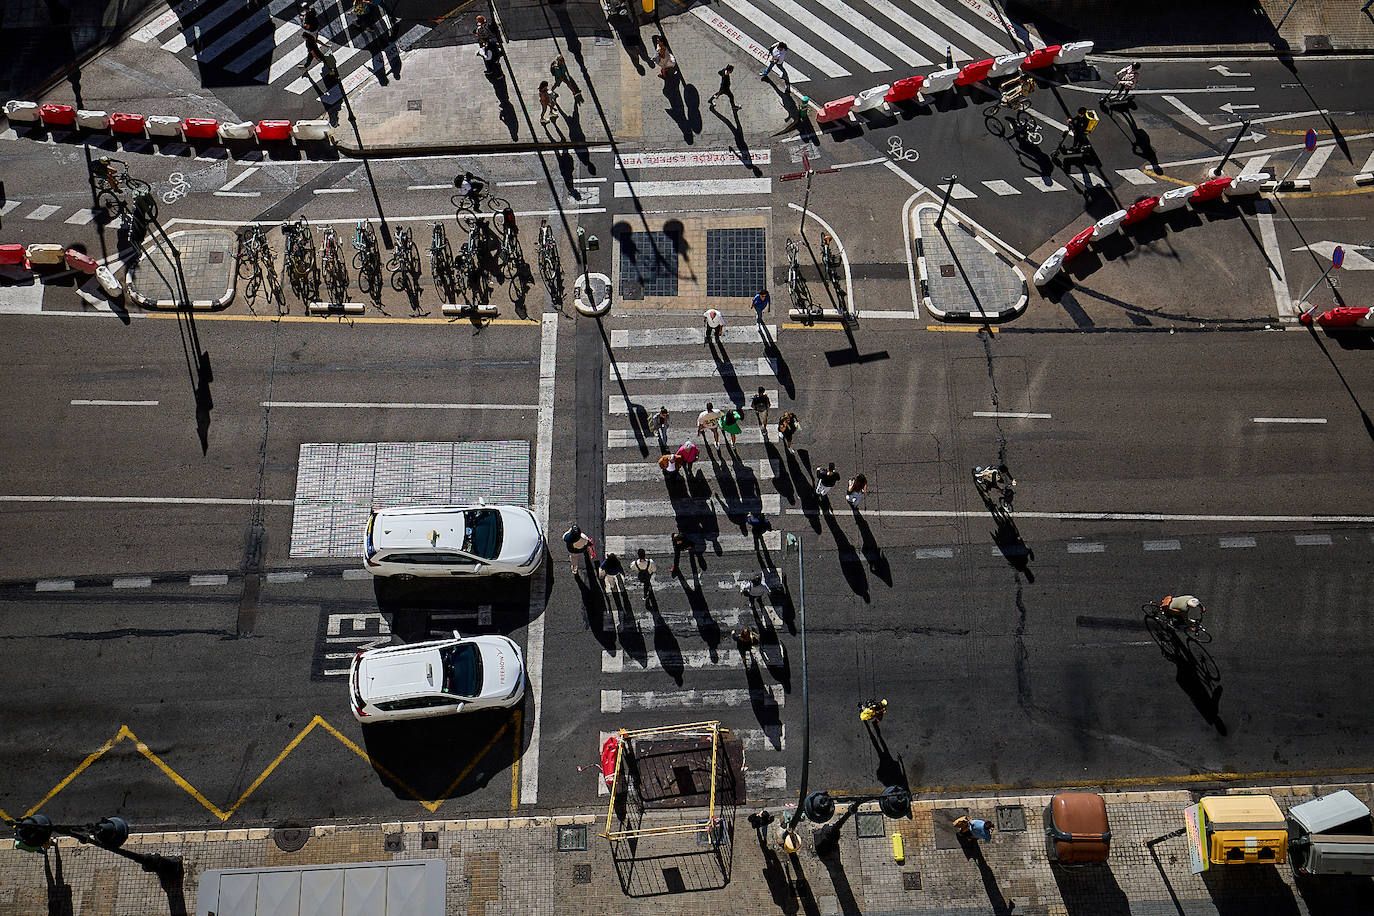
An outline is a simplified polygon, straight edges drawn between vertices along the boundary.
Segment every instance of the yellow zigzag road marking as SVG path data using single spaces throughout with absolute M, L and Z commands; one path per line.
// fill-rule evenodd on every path
M 227 810 L 219 808 L 154 752 L 125 725 L 121 726 L 117 734 L 85 759 L 22 816 L 34 815 L 87 769 L 122 741 L 132 741 L 136 750 L 147 759 L 175 784 L 197 801 L 222 822 L 227 821 L 267 779 L 275 770 L 317 727 L 323 730 L 365 761 L 382 776 L 399 786 L 432 814 L 437 810 L 453 790 L 464 781 L 479 761 L 486 756 L 512 725 L 506 722 L 436 800 L 426 800 L 389 771 L 372 760 L 366 751 L 317 714 L 265 769 Z M 0 808 L 0 816 L 12 821 L 16 819 Z M 515 720 L 518 731 L 519 714 L 517 710 Z M 512 808 L 517 797 L 513 789 Z

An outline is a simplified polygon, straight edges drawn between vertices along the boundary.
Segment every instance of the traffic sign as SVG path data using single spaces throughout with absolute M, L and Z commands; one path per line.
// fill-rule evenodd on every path
M 1333 266 L 1337 268 L 1341 267 L 1343 262 L 1345 253 L 1343 247 L 1339 246 L 1333 249 L 1332 258 Z
M 1317 142 L 1317 134 L 1314 129 L 1310 129 L 1306 132 L 1304 144 L 1306 150 L 1310 152 L 1314 150 Z

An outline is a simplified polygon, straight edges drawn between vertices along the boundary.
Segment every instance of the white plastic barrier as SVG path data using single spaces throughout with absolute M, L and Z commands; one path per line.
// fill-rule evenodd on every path
M 10 100 L 5 103 L 5 114 L 9 121 L 16 122 L 33 122 L 39 120 L 38 104 L 30 101 Z
M 46 266 L 65 265 L 66 257 L 66 250 L 62 245 L 50 243 L 28 245 L 26 253 L 31 266 Z
M 1056 276 L 1062 268 L 1067 252 L 1066 247 L 1060 247 L 1047 258 L 1036 272 L 1034 276 L 1034 281 L 1037 286 L 1043 286 Z
M 1232 183 L 1224 192 L 1226 197 L 1244 196 L 1259 193 L 1264 182 L 1271 180 L 1271 176 L 1267 173 L 1245 173 L 1235 178 Z
M 96 268 L 95 274 L 98 281 L 109 297 L 118 299 L 122 294 L 123 290 L 120 282 L 106 266 L 102 265 Z
M 949 90 L 954 86 L 954 82 L 961 72 L 959 68 L 950 68 L 936 71 L 928 75 L 922 87 L 922 93 L 927 94 Z
M 157 115 L 147 117 L 147 132 L 149 136 L 181 137 L 181 119 L 175 116 Z
M 254 138 L 255 121 L 236 123 L 222 123 L 217 130 L 220 140 L 250 140 Z
M 291 132 L 293 139 L 315 141 L 326 139 L 331 126 L 327 119 L 295 121 Z
M 1159 204 L 1155 207 L 1156 212 L 1165 212 L 1183 207 L 1187 203 L 1188 199 L 1197 189 L 1193 184 L 1171 190 L 1160 196 Z
M 885 96 L 891 87 L 889 83 L 859 92 L 851 111 L 858 112 L 877 109 L 886 109 Z
M 1374 326 L 1374 308 L 1373 308 L 1357 321 L 1357 325 L 1366 327 L 1370 326 Z
M 1095 224 L 1092 236 L 1093 240 L 1100 239 L 1117 231 L 1121 223 L 1127 215 L 1127 210 L 1121 209 L 1101 219 Z
M 1063 44 L 1059 53 L 1054 60 L 1056 65 L 1079 63 L 1083 61 L 1088 54 L 1092 52 L 1094 45 L 1093 41 L 1080 41 Z
M 1018 72 L 1026 57 L 1026 53 L 1017 53 L 997 57 L 992 68 L 989 73 L 989 77 L 999 77 Z
M 101 110 L 83 110 L 79 109 L 76 113 L 76 123 L 78 127 L 90 130 L 105 130 L 109 128 L 110 118 L 108 112 Z

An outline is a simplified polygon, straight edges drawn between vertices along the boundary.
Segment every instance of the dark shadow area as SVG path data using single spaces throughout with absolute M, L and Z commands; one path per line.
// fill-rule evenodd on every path
M 890 565 L 881 547 L 874 537 L 870 526 L 860 510 L 853 513 L 861 538 L 860 549 L 869 571 L 886 585 L 892 588 L 893 582 Z
M 1293 890 L 1280 878 L 1275 865 L 1227 865 L 1211 867 L 1201 875 L 1219 916 L 1237 916 L 1262 912 L 1267 916 L 1297 916 L 1300 912 Z M 1348 915 L 1352 911 L 1341 911 Z
M 1273 46 L 1280 39 L 1274 26 L 1261 8 L 1251 0 L 1221 0 L 1201 6 L 1188 0 L 1165 0 L 1147 7 L 1126 7 L 1075 3 L 1070 0 L 1011 0 L 1004 4 L 1007 15 L 1028 27 L 1034 27 L 1048 45 L 1086 39 L 1094 40 L 1096 52 L 1147 46 L 1262 44 Z
M 525 711 L 530 702 L 528 696 L 518 707 L 488 710 L 414 720 L 362 726 L 364 746 L 381 783 L 399 799 L 425 801 L 462 797 L 485 787 L 492 778 L 506 772 L 513 763 L 517 743 L 523 754 L 524 743 L 517 741 L 513 731 L 516 710 Z
M 992 534 L 993 542 L 1013 569 L 1025 576 L 1028 584 L 1034 584 L 1035 577 L 1028 564 L 1034 560 L 1034 552 L 1024 541 L 1014 520 L 1007 514 L 995 514 L 996 527 Z
M 47 891 L 47 908 L 48 916 L 75 916 L 72 887 L 65 880 L 63 868 L 61 847 L 55 845 L 44 851 L 44 867 Z
M 865 603 L 872 603 L 866 574 L 858 552 L 839 526 L 827 499 L 819 498 L 821 514 L 834 539 L 841 569 L 846 582 L 854 593 L 863 599 Z
M 1111 869 L 1105 865 L 1088 865 L 1073 867 L 1052 865 L 1051 870 L 1061 897 L 1069 916 L 1129 916 L 1131 909 L 1130 901 L 1119 885 Z

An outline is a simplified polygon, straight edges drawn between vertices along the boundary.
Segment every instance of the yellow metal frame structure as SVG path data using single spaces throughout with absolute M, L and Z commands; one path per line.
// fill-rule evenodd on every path
M 729 736 L 729 730 L 722 727 L 719 720 L 663 727 L 632 730 L 622 729 L 617 733 L 618 743 L 613 781 L 610 787 L 610 797 L 604 831 L 599 835 L 613 842 L 637 838 L 691 833 L 709 836 L 717 821 L 716 808 L 717 768 L 721 753 L 720 746 L 723 737 Z M 617 802 L 623 787 L 622 781 L 626 765 L 626 747 L 633 740 L 650 740 L 666 737 L 709 737 L 711 741 L 711 768 L 708 806 L 704 820 L 672 825 L 624 830 L 613 830 Z

